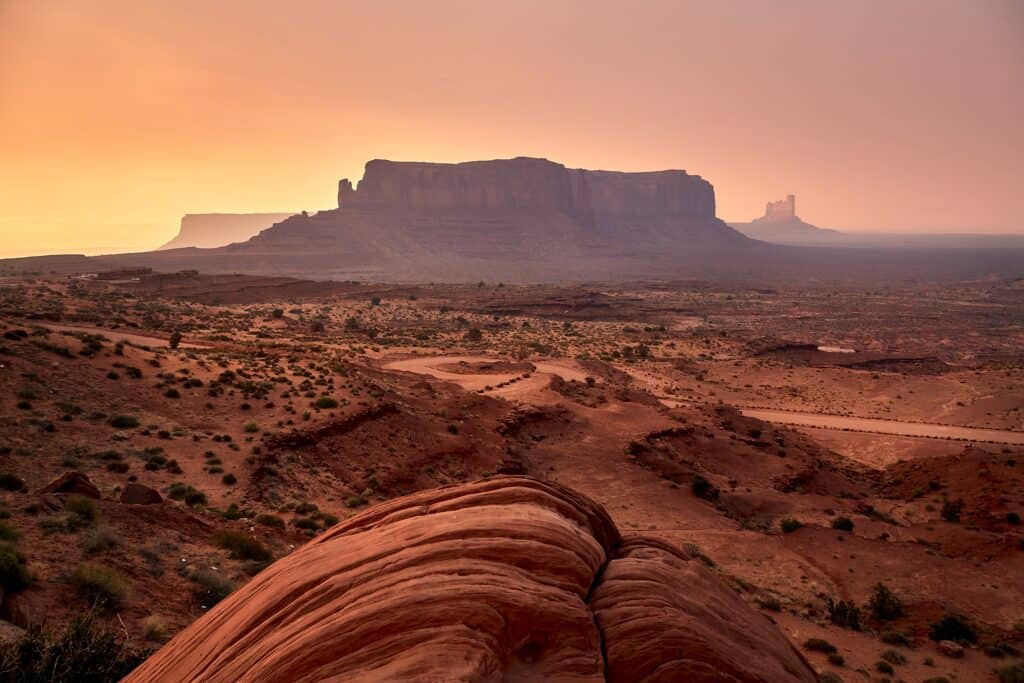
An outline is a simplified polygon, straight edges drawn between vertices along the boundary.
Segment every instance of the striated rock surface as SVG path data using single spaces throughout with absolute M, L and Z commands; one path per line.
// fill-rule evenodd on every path
M 696 683 L 811 681 L 818 680 L 802 656 L 766 618 L 750 608 L 701 563 L 686 558 L 673 547 L 653 539 L 630 539 L 623 544 L 615 558 L 608 564 L 590 604 L 604 637 L 608 681 L 624 682 L 633 681 L 658 682 L 685 681 Z
M 267 228 L 294 215 L 290 213 L 249 213 L 239 214 L 215 213 L 205 214 L 187 214 L 182 217 L 178 234 L 172 240 L 160 247 L 161 250 L 189 247 L 214 248 L 247 240 Z
M 603 508 L 566 488 L 524 477 L 512 476 L 421 492 L 380 505 L 342 523 L 269 567 L 176 637 L 128 677 L 127 681 L 391 681 L 396 680 L 557 681 L 647 680 L 814 681 L 814 674 L 769 621 L 749 608 L 709 572 L 656 542 L 632 541 L 622 544 L 617 530 Z

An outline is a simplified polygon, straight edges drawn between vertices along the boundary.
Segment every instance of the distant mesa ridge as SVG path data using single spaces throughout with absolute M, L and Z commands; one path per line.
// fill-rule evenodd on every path
M 247 240 L 262 230 L 293 215 L 293 213 L 203 213 L 201 214 L 187 214 L 182 217 L 178 234 L 172 240 L 160 247 L 160 250 L 190 247 L 213 248 Z
M 349 179 L 339 181 L 338 209 L 459 210 L 494 211 L 558 211 L 591 220 L 598 213 L 639 216 L 681 216 L 715 219 L 715 199 L 712 185 L 700 177 L 678 170 L 647 172 L 619 172 L 572 169 L 545 159 L 521 157 L 507 160 L 478 161 L 453 164 L 372 160 L 366 164 L 364 176 L 357 190 Z
M 575 169 L 543 158 L 518 158 L 450 163 L 369 160 L 358 185 L 345 178 L 338 183 L 337 208 L 294 214 L 205 214 L 185 216 L 180 236 L 160 250 L 133 254 L 25 258 L 0 260 L 0 271 L 96 272 L 140 268 L 166 272 L 238 273 L 319 279 L 406 282 L 562 282 L 694 278 L 700 279 L 791 282 L 944 280 L 1024 274 L 1024 249 L 977 249 L 970 259 L 951 249 L 908 251 L 912 246 L 947 245 L 951 240 L 909 242 L 861 237 L 815 227 L 797 217 L 794 195 L 767 204 L 765 215 L 757 220 L 729 225 L 716 216 L 715 188 L 705 178 L 680 170 L 633 172 Z M 974 249 L 978 236 L 967 236 L 962 245 Z M 847 246 L 866 246 L 873 252 L 853 250 Z

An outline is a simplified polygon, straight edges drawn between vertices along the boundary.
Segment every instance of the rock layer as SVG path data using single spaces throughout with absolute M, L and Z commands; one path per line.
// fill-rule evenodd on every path
M 773 625 L 749 608 L 709 573 L 656 542 L 631 541 L 623 545 L 613 522 L 601 507 L 563 487 L 523 477 L 498 477 L 484 481 L 421 492 L 383 504 L 336 526 L 292 554 L 276 562 L 180 634 L 128 677 L 127 681 L 258 681 L 513 680 L 602 681 L 607 674 L 611 680 L 665 680 L 675 671 L 705 677 L 716 671 L 733 681 L 814 681 L 814 674 Z

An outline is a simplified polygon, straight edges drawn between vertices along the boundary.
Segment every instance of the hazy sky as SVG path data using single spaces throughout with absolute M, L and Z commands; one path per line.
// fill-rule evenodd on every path
M 1018 0 L 685 1 L 437 0 L 430 2 L 311 0 L 0 0 L 0 254 L 150 248 L 172 237 L 183 212 L 312 210 L 334 207 L 338 178 L 359 178 L 368 158 L 446 161 L 540 155 L 577 167 L 637 170 L 683 168 L 714 183 L 721 218 L 744 221 L 760 214 L 765 201 L 795 192 L 802 217 L 821 226 L 857 229 L 1024 232 L 1024 4 Z

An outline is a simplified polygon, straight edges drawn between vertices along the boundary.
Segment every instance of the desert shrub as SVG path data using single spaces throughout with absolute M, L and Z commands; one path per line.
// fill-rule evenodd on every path
M 17 530 L 6 523 L 0 521 L 0 541 L 7 542 L 17 542 L 20 538 L 20 534 Z
M 233 558 L 261 561 L 268 561 L 271 557 L 271 553 L 260 541 L 246 534 L 230 530 L 221 530 L 216 532 L 213 538 L 215 544 L 222 548 L 229 550 Z
M 717 500 L 719 496 L 719 491 L 710 481 L 700 474 L 696 474 L 691 483 L 691 491 L 698 497 L 707 500 Z
M 1006 518 L 1007 523 L 1014 525 L 1021 525 L 1021 519 L 1020 515 L 1016 512 L 1012 512 L 1007 513 Z
M 880 641 L 885 644 L 896 645 L 909 646 L 912 644 L 910 638 L 905 634 L 901 632 L 888 630 L 889 631 L 883 631 L 880 637 Z
M 17 475 L 10 473 L 0 474 L 0 488 L 10 491 L 19 491 L 25 488 L 25 482 Z
M 120 539 L 113 531 L 106 527 L 96 527 L 82 539 L 82 547 L 85 552 L 89 554 L 95 554 L 116 547 L 120 544 Z
M 964 501 L 962 499 L 950 500 L 947 499 L 943 504 L 940 513 L 941 517 L 948 522 L 959 522 L 964 505 Z
M 75 494 L 68 497 L 64 504 L 64 507 L 66 511 L 75 515 L 83 521 L 90 523 L 98 519 L 99 515 L 99 507 L 93 499 L 80 495 Z
M 231 581 L 222 575 L 210 570 L 198 570 L 191 574 L 190 579 L 197 584 L 194 594 L 197 600 L 205 607 L 212 607 L 228 596 L 235 589 Z
M 842 655 L 837 652 L 828 654 L 827 659 L 830 664 L 841 667 L 845 665 L 845 659 Z
M 851 601 L 835 601 L 830 598 L 827 602 L 827 607 L 829 614 L 830 621 L 835 624 L 841 627 L 853 630 L 860 630 L 860 609 Z
M 24 683 L 70 683 L 78 681 L 117 681 L 127 675 L 145 659 L 146 653 L 133 649 L 108 628 L 97 624 L 92 612 L 77 615 L 60 633 L 48 634 L 38 626 L 31 627 L 17 639 L 6 643 L 0 651 L 0 680 Z
M 221 480 L 224 485 L 231 486 L 235 485 L 237 482 L 237 477 L 233 474 L 229 473 L 222 476 Z
M 837 530 L 847 532 L 852 532 L 854 528 L 854 522 L 847 517 L 841 516 L 832 520 L 831 527 Z
M 337 408 L 339 404 L 337 400 L 331 397 L 326 396 L 322 396 L 314 402 L 314 407 L 318 409 L 332 409 Z
M 360 507 L 361 506 L 367 504 L 367 500 L 363 496 L 359 495 L 350 495 L 345 500 L 345 505 L 350 508 Z
M 890 675 L 894 674 L 894 669 L 892 665 L 885 661 L 880 660 L 875 663 L 875 669 L 881 673 L 885 674 Z
M 995 673 L 998 679 L 999 683 L 1024 683 L 1024 662 L 1016 662 L 1018 663 L 998 668 Z
M 172 387 L 168 389 L 163 393 L 166 398 L 177 399 L 181 397 L 181 395 L 178 389 Z
M 337 516 L 327 513 L 321 512 L 316 515 L 318 516 L 322 522 L 325 528 L 332 526 L 338 523 L 339 519 Z
M 244 424 L 243 428 L 244 432 L 249 433 L 254 433 L 259 432 L 260 428 L 258 424 L 253 421 L 249 421 Z
M 893 649 L 889 649 L 880 654 L 881 659 L 894 665 L 901 665 L 906 663 L 907 661 L 906 657 L 901 653 Z
M 816 638 L 810 638 L 804 642 L 804 649 L 811 651 L 829 654 L 837 652 L 837 648 L 832 644 L 824 639 Z
M 179 482 L 175 482 L 170 485 L 167 492 L 168 497 L 173 499 L 182 501 L 191 506 L 204 505 L 207 503 L 207 497 L 203 492 L 189 485 Z
M 308 530 L 318 530 L 321 528 L 319 523 L 315 520 L 310 518 L 297 518 L 291 523 L 297 528 Z
M 780 527 L 783 533 L 791 533 L 803 527 L 803 525 L 800 521 L 791 518 L 787 518 L 780 521 Z
M 285 526 L 284 520 L 276 515 L 268 514 L 261 514 L 256 517 L 256 522 L 260 524 L 274 528 L 283 529 Z
M 482 331 L 478 328 L 472 328 L 466 332 L 465 336 L 465 340 L 469 342 L 478 342 L 482 341 L 483 337 Z
M 168 631 L 168 627 L 164 619 L 158 615 L 150 615 L 142 620 L 143 636 L 147 641 L 162 641 L 167 638 Z
M 129 471 L 130 467 L 129 463 L 125 462 L 109 462 L 106 469 L 111 472 L 118 473 L 125 473 Z
M 309 515 L 317 512 L 319 507 L 315 504 L 308 502 L 304 502 L 297 505 L 295 509 L 296 514 L 303 515 Z
M 108 419 L 108 425 L 117 429 L 127 429 L 139 427 L 140 421 L 136 417 L 128 415 L 114 415 Z
M 873 616 L 878 620 L 889 621 L 896 619 L 903 616 L 904 612 L 902 603 L 896 595 L 884 584 L 880 582 L 874 586 L 868 604 L 868 608 Z
M 964 617 L 952 614 L 948 614 L 940 620 L 932 624 L 929 636 L 933 641 L 937 641 L 948 640 L 958 642 L 976 643 L 977 639 L 976 633 Z
M 843 683 L 843 679 L 833 672 L 822 672 L 819 677 L 819 683 Z
M 121 605 L 127 596 L 128 592 L 128 586 L 126 581 L 120 574 L 113 570 L 102 566 L 89 564 L 82 564 L 77 567 L 71 577 L 71 582 L 81 597 L 100 609 L 112 609 Z
M 31 582 L 31 576 L 26 566 L 25 558 L 13 547 L 6 545 L 0 545 L 0 586 L 5 594 L 15 592 L 28 586 Z

